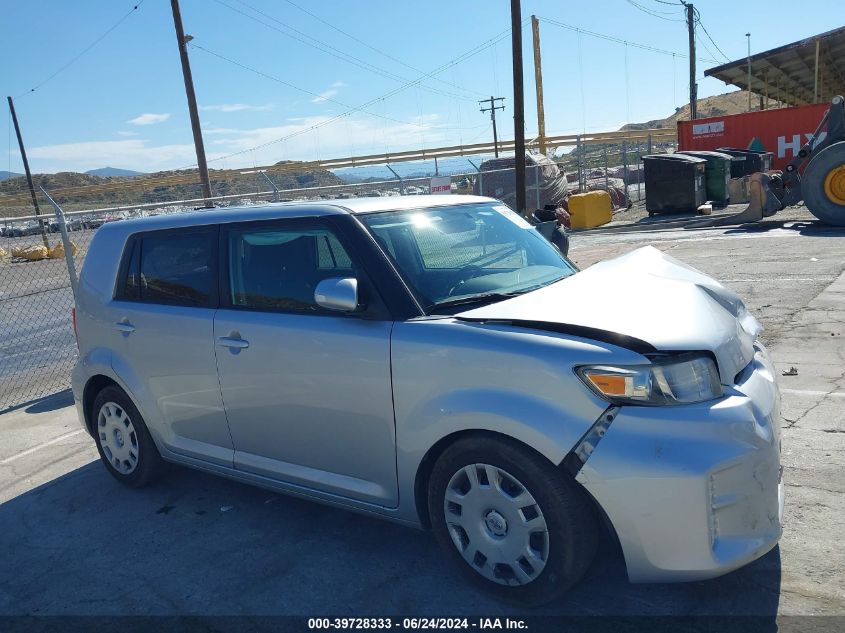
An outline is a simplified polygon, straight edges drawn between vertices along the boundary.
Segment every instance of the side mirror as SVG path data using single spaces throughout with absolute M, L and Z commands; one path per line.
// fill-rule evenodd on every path
M 353 312 L 359 307 L 358 294 L 358 283 L 356 278 L 331 278 L 320 281 L 317 285 L 314 292 L 314 301 L 321 307 L 330 310 L 345 312 Z

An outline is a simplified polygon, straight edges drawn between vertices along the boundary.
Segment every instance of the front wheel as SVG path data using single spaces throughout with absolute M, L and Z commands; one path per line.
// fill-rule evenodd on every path
M 541 456 L 514 442 L 484 437 L 461 439 L 446 450 L 436 463 L 432 472 L 429 489 L 429 510 L 436 539 L 452 559 L 473 579 L 506 600 L 527 605 L 543 604 L 558 598 L 585 574 L 595 554 L 599 529 L 591 502 L 577 484 Z
M 845 226 L 845 141 L 839 141 L 821 150 L 811 158 L 804 171 L 801 181 L 802 193 L 805 204 L 810 212 L 824 223 L 835 226 Z

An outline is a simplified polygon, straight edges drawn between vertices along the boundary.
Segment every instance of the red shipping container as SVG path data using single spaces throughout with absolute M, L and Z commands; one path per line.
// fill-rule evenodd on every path
M 680 150 L 715 150 L 720 147 L 728 147 L 768 151 L 774 153 L 773 168 L 782 170 L 812 136 L 830 104 L 814 104 L 805 106 L 782 108 L 678 122 L 678 141 Z

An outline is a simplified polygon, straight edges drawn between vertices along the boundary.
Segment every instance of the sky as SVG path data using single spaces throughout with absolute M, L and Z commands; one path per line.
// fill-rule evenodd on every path
M 185 32 L 192 36 L 189 52 L 210 168 L 245 168 L 288 160 L 316 160 L 492 140 L 490 117 L 479 111 L 478 99 L 504 96 L 504 111 L 497 112 L 500 138 L 513 138 L 513 95 L 509 0 L 180 0 Z M 0 88 L 14 99 L 33 172 L 81 171 L 108 166 L 148 172 L 194 166 L 196 158 L 169 0 L 0 0 Z M 671 0 L 522 0 L 526 130 L 529 139 L 537 130 L 530 15 L 540 18 L 546 125 L 548 135 L 615 130 L 625 123 L 663 118 L 688 101 L 688 40 L 682 5 Z M 703 27 L 697 27 L 699 98 L 735 89 L 702 74 L 705 69 L 745 56 L 749 30 L 753 54 L 840 26 L 841 0 L 769 1 L 703 0 L 695 2 Z M 7 158 L 0 155 L 0 170 L 24 171 L 8 114 Z

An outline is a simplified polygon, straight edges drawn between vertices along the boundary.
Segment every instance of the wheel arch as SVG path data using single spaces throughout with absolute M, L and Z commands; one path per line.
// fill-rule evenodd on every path
M 88 379 L 85 385 L 83 392 L 82 404 L 85 424 L 89 434 L 93 435 L 93 419 L 91 410 L 98 394 L 105 388 L 109 386 L 114 386 L 120 388 L 125 394 L 125 390 L 112 378 L 103 374 L 96 374 Z
M 613 539 L 617 539 L 615 531 L 606 514 L 594 497 L 572 475 L 562 462 L 557 464 L 528 444 L 522 441 L 505 434 L 484 429 L 463 429 L 446 435 L 429 448 L 418 465 L 414 481 L 414 501 L 419 521 L 423 528 L 431 529 L 431 522 L 428 506 L 428 489 L 431 473 L 434 465 L 445 450 L 460 440 L 470 437 L 486 437 L 524 448 L 557 468 L 563 476 L 568 478 L 583 491 L 596 511 L 598 516 L 602 518 Z

